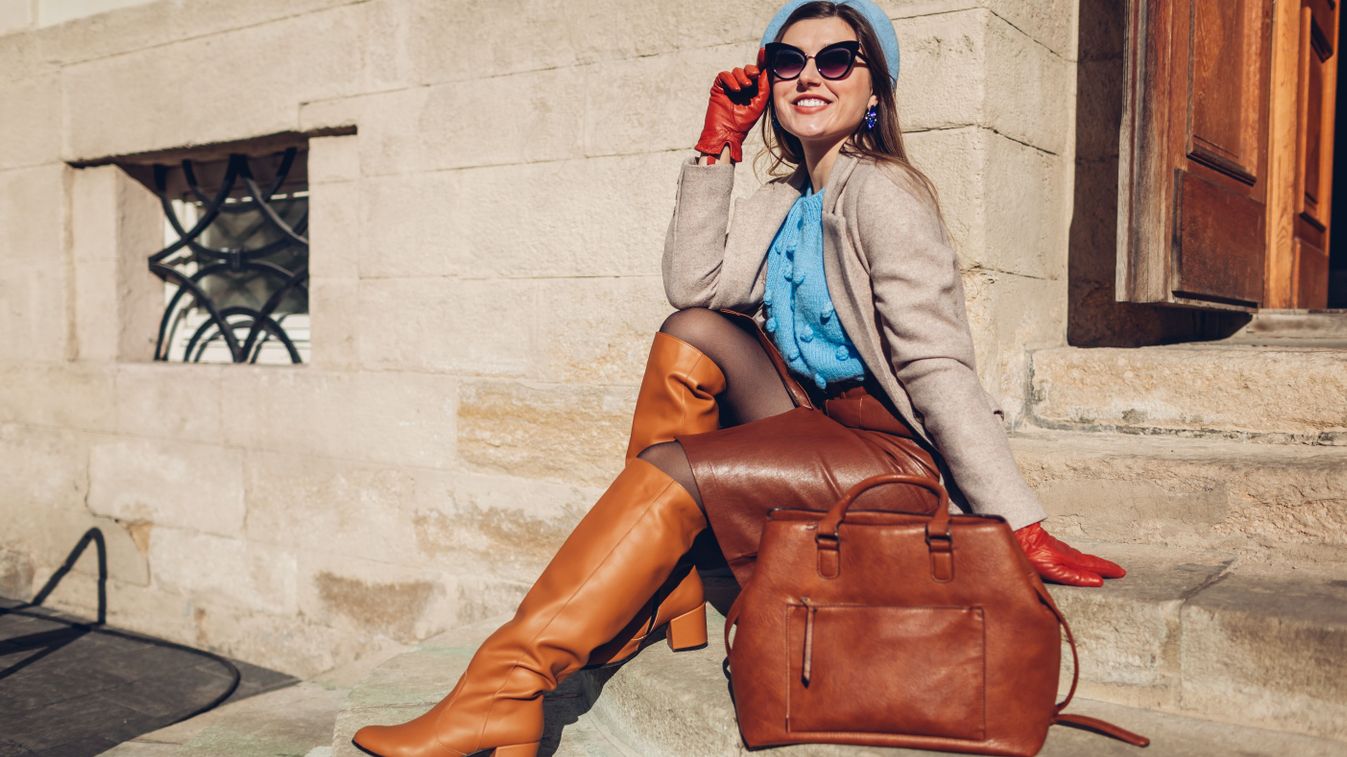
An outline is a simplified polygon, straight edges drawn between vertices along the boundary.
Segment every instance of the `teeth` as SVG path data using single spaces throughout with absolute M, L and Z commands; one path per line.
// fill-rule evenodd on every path
M 796 102 L 797 105 L 808 107 L 826 105 L 826 101 L 818 98 L 804 98 Z

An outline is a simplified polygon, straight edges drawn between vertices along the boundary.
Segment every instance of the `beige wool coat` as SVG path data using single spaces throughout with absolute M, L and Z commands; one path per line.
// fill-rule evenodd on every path
M 995 398 L 985 391 L 977 376 L 961 278 L 953 250 L 932 206 L 905 172 L 868 158 L 838 155 L 826 182 L 822 206 L 825 280 L 840 323 L 899 414 L 941 454 L 953 503 L 966 511 L 1004 516 L 1013 530 L 1045 518 L 1046 512 L 1024 479 L 1010 451 L 1002 411 Z M 668 230 L 661 264 L 666 295 L 673 308 L 727 308 L 752 315 L 761 326 L 768 249 L 794 201 L 805 191 L 809 177 L 802 166 L 788 177 L 775 177 L 748 197 L 731 203 L 734 164 L 698 165 L 694 155 L 681 166 L 673 215 Z

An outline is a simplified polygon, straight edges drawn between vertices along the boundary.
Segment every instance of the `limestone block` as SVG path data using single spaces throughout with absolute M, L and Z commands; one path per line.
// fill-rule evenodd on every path
M 987 269 L 974 268 L 965 274 L 964 282 L 970 327 L 973 335 L 978 371 L 984 386 L 998 398 L 1008 424 L 1018 425 L 1028 403 L 1024 378 L 1029 372 L 1029 356 L 1032 350 L 1048 345 L 1060 344 L 1063 338 L 1061 324 L 1064 320 L 1066 307 L 1065 282 L 1040 280 Z
M 983 129 L 967 127 L 905 135 L 914 164 L 927 174 L 936 187 L 943 215 L 961 265 L 966 269 L 982 269 L 1041 279 L 1064 278 L 1066 264 L 1068 218 L 1060 211 L 1069 188 L 1060 159 Z
M 304 616 L 346 635 L 385 642 L 389 639 L 402 643 L 409 643 L 456 625 L 455 579 L 443 572 L 444 565 L 391 565 L 338 554 L 311 554 L 302 556 L 300 566 L 300 609 Z
M 1042 279 L 1065 279 L 1067 264 L 1067 243 L 1068 217 L 1063 209 L 1070 207 L 1070 181 L 1064 158 L 1044 152 L 992 133 L 981 131 L 980 135 L 985 141 L 985 165 L 979 173 L 984 192 L 986 250 L 981 258 L 984 265 Z
M 188 597 L 198 606 L 229 605 L 250 610 L 293 616 L 298 609 L 297 588 L 297 559 L 294 552 L 283 545 L 264 544 L 240 538 L 220 536 L 186 529 L 157 526 L 152 529 L 149 541 L 149 559 L 155 586 L 165 591 Z
M 235 30 L 359 2 L 361 0 L 293 0 L 280 4 L 266 0 L 236 0 L 225 4 L 195 2 L 189 3 L 143 4 L 93 16 L 74 19 L 42 32 L 51 39 L 47 43 L 53 60 L 65 64 L 108 57 L 134 50 L 142 50 L 185 40 L 203 38 Z M 61 0 L 54 0 L 57 5 L 66 4 Z
M 29 0 L 3 0 L 0 4 L 0 36 L 22 31 L 29 28 L 35 24 L 36 20 L 33 3 Z
M 626 275 L 659 275 L 665 231 L 673 211 L 679 165 L 692 151 L 583 158 L 558 162 L 496 166 L 460 171 L 454 188 L 458 207 L 440 212 L 455 214 L 455 232 L 462 234 L 450 250 L 478 275 L 529 276 Z
M 369 200 L 364 196 L 367 185 L 357 182 L 344 181 L 311 185 L 309 203 L 310 278 L 354 279 L 358 274 L 363 245 L 363 229 L 360 221 L 361 205 Z
M 80 359 L 109 361 L 117 359 L 123 327 L 119 320 L 117 278 L 119 266 L 115 261 L 85 261 L 76 263 L 73 268 L 75 313 L 74 324 L 74 336 Z
M 1339 673 L 1341 661 L 1347 657 L 1347 588 L 1342 581 L 1286 581 L 1244 576 L 1232 576 L 1199 592 L 1184 607 L 1181 646 L 1183 672 L 1182 707 L 1220 720 L 1300 732 L 1342 740 L 1347 739 L 1347 683 Z
M 306 101 L 300 104 L 299 129 L 307 131 L 359 125 L 358 149 L 361 176 L 397 175 L 425 171 L 422 142 L 424 129 L 436 130 L 447 128 L 444 124 L 422 123 L 418 117 L 425 109 L 431 90 L 428 86 L 358 96 L 346 96 Z
M 359 281 L 353 278 L 329 278 L 316 276 L 309 279 L 310 343 L 310 364 L 321 370 L 354 369 L 360 364 L 356 344 L 358 329 L 358 303 Z
M 615 278 L 563 278 L 543 280 L 536 283 L 536 312 L 548 314 L 533 321 L 532 375 L 550 381 L 598 382 L 640 384 L 651 342 L 662 321 L 673 312 L 666 299 L 661 279 L 657 276 Z
M 94 516 L 85 505 L 88 489 L 88 465 L 91 437 L 83 432 L 0 422 L 0 524 L 0 544 L 11 557 L 5 564 L 15 573 L 8 579 L 17 582 L 26 574 L 29 585 L 10 597 L 29 597 L 38 589 L 32 582 L 36 576 L 46 577 L 68 557 L 88 530 L 99 529 L 106 549 L 108 576 L 137 586 L 149 584 L 144 545 L 145 524 Z M 90 544 L 76 563 L 73 571 L 97 577 L 96 545 Z
M 419 551 L 427 561 L 454 559 L 469 575 L 477 573 L 530 584 L 607 486 L 576 485 L 567 481 L 551 481 L 528 475 L 533 472 L 526 469 L 519 474 L 462 472 L 454 476 L 451 501 L 436 500 L 419 506 L 412 516 Z M 460 604 L 472 601 L 470 596 L 462 596 Z M 611 456 L 620 460 L 622 450 Z
M 488 198 L 470 197 L 462 189 L 459 171 L 437 171 L 366 179 L 358 184 L 357 209 L 361 243 L 356 248 L 359 275 L 364 278 L 399 277 L 480 276 L 483 272 L 472 265 L 469 249 L 465 242 L 464 230 L 473 209 L 487 202 Z M 513 219 L 512 224 L 519 224 L 527 219 Z
M 51 163 L 58 159 L 60 151 L 60 79 L 55 73 L 35 76 L 10 84 L 0 85 L 0 102 L 7 104 L 0 111 L 0 134 L 4 134 L 4 140 L 0 142 L 0 169 Z M 0 6 L 0 37 L 5 34 L 4 9 Z
M 88 507 L 95 513 L 127 521 L 149 521 L 160 527 L 174 527 L 225 536 L 237 535 L 243 530 L 244 516 L 242 451 L 234 448 L 180 441 L 166 441 L 125 437 L 93 443 L 90 451 Z
M 17 597 L 29 597 L 33 595 L 33 580 L 35 568 L 31 557 L 24 552 L 0 548 L 0 595 L 12 598 Z
M 245 493 L 247 506 L 246 537 L 250 543 L 271 545 L 298 554 L 328 552 L 390 563 L 415 562 L 423 531 L 417 513 L 445 510 L 455 480 L 446 472 L 413 467 L 355 463 L 281 452 L 250 452 L 246 457 Z M 436 552 L 434 556 L 453 556 Z
M 170 440 L 214 442 L 221 437 L 221 383 L 228 378 L 228 366 L 171 362 L 131 363 L 117 363 L 115 374 L 117 428 L 122 434 Z
M 422 109 L 398 114 L 409 137 L 420 147 L 416 159 L 425 170 L 564 159 L 580 156 L 586 122 L 598 82 L 572 69 L 547 69 L 495 77 L 473 79 L 429 86 Z M 604 152 L 629 151 L 616 148 Z
M 462 460 L 483 472 L 525 472 L 534 477 L 606 487 L 620 470 L 631 426 L 631 412 L 635 402 L 635 387 L 621 389 L 565 383 L 478 381 L 463 385 L 458 411 L 459 450 Z
M 1240 554 L 1243 566 L 1253 562 L 1323 568 L 1347 562 L 1347 448 L 1265 444 L 1143 435 L 1036 431 L 1016 434 L 1011 440 L 1018 464 L 1051 516 L 1054 534 L 1067 539 L 1078 537 L 1094 541 L 1162 545 L 1175 550 L 1219 549 Z
M 0 259 L 4 264 L 62 262 L 65 195 L 64 179 L 67 169 L 57 162 L 0 171 L 0 219 L 6 219 L 0 226 Z M 13 222 L 17 219 L 23 219 L 23 223 Z
M 51 26 L 82 18 L 99 15 L 122 8 L 149 3 L 151 0 L 75 0 L 36 0 L 34 4 L 36 8 L 36 23 L 41 26 Z
M 359 178 L 359 165 L 358 136 L 351 135 L 316 137 L 309 140 L 306 170 L 311 189 L 310 200 L 312 204 L 312 189 L 313 185 L 335 182 L 353 181 Z
M 38 361 L 61 361 L 66 359 L 70 346 L 68 298 L 68 270 L 57 247 L 48 259 L 10 265 L 0 269 L 0 359 Z
M 572 72 L 583 84 L 584 151 L 586 155 L 620 154 L 653 149 L 689 149 L 695 144 L 702 129 L 711 82 L 720 71 L 752 62 L 757 47 L 741 44 L 682 49 L 663 54 L 633 59 L 595 63 Z M 574 86 L 564 86 L 555 90 L 554 96 L 568 98 L 577 96 Z
M 1137 348 L 1060 348 L 1037 351 L 1033 356 L 1033 411 L 1039 423 L 1055 427 L 1115 428 L 1177 432 L 1181 434 L 1263 438 L 1274 441 L 1328 441 L 1347 436 L 1347 373 L 1342 352 L 1329 349 L 1224 345 L 1187 345 Z
M 308 365 L 303 367 L 231 366 L 231 379 L 223 385 L 223 403 L 231 411 L 223 417 L 223 443 L 241 448 L 311 454 L 344 459 L 438 468 L 450 467 L 456 454 L 457 381 L 450 377 L 421 373 L 388 371 L 355 373 L 327 372 Z
M 497 76 L 541 68 L 563 68 L 587 63 L 644 57 L 682 49 L 750 41 L 754 46 L 742 63 L 749 63 L 762 29 L 779 4 L 771 0 L 762 0 L 712 7 L 702 3 L 643 3 L 624 0 L 591 0 L 577 5 L 551 2 L 457 0 L 451 3 L 421 0 L 411 3 L 412 18 L 409 46 L 417 82 L 428 83 L 480 77 L 483 66 Z M 731 61 L 704 76 L 707 87 L 716 71 L 739 64 Z M 447 47 L 443 39 L 458 39 L 462 43 Z
M 1051 51 L 1058 58 L 1069 61 L 1077 57 L 1078 5 L 1092 0 L 1035 0 L 1028 2 L 1021 0 L 979 0 L 983 4 L 1019 32 Z M 1118 5 L 1110 0 L 1098 0 L 1097 4 Z
M 0 420 L 35 425 L 87 430 L 113 432 L 116 427 L 114 372 L 104 365 L 73 363 L 53 364 L 0 361 Z
M 553 315 L 539 308 L 539 283 L 528 279 L 453 279 L 432 277 L 362 279 L 358 291 L 357 349 L 362 367 L 384 370 L 413 370 L 478 375 L 523 375 L 534 365 L 536 321 L 549 319 Z
M 904 63 L 897 94 L 900 119 L 905 129 L 920 130 L 977 124 L 1053 154 L 1061 154 L 1065 148 L 1073 89 L 1072 68 L 1058 56 L 1027 37 L 997 15 L 981 8 L 905 19 L 897 25 Z
M 67 115 L 63 153 L 66 159 L 85 159 L 179 147 L 186 142 L 200 144 L 296 129 L 299 102 L 354 93 L 362 90 L 361 56 L 351 53 L 363 49 L 366 40 L 365 23 L 375 3 L 342 6 L 325 12 L 297 15 L 201 37 L 196 31 L 179 41 L 68 65 L 63 68 L 63 107 Z M 172 119 L 146 119 L 143 113 L 174 113 Z
M 1226 567 L 1221 561 L 1197 559 L 1190 562 L 1181 555 L 1167 555 L 1155 550 L 1146 553 L 1151 559 L 1129 559 L 1113 554 L 1130 571 L 1125 579 L 1110 582 L 1106 591 L 1049 585 L 1050 591 L 1072 626 L 1081 659 L 1081 694 L 1135 706 L 1176 708 L 1180 696 L 1181 676 L 1180 665 L 1181 617 L 1184 598 L 1220 573 Z M 1069 648 L 1064 653 L 1064 668 L 1070 664 Z M 1094 552 L 1108 557 L 1111 553 L 1105 548 Z M 1133 558 L 1139 553 L 1134 551 L 1126 553 Z
M 165 284 L 148 269 L 148 257 L 163 246 L 163 212 L 156 196 L 116 166 L 102 166 L 70 171 L 70 243 L 74 277 L 74 331 L 80 360 L 151 360 L 164 305 Z
M 377 654 L 393 645 L 385 639 L 340 631 L 291 613 L 279 614 L 244 609 L 218 601 L 205 604 L 191 603 L 192 633 L 189 641 L 192 645 L 264 666 L 302 678 L 311 678 L 319 673 L 350 662 L 362 654 Z

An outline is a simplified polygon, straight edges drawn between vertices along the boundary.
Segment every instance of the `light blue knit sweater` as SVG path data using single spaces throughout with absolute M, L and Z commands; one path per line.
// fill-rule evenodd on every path
M 767 273 L 763 299 L 767 312 L 765 327 L 793 372 L 822 389 L 829 383 L 864 376 L 865 368 L 854 346 L 836 316 L 823 270 L 822 192 L 813 193 L 811 189 L 795 201 L 769 248 Z

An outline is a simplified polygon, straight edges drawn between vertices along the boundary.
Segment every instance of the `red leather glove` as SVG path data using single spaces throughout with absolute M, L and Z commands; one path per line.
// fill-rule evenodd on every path
M 1120 565 L 1106 559 L 1080 552 L 1050 535 L 1036 522 L 1013 532 L 1018 543 L 1040 576 L 1046 580 L 1067 585 L 1097 587 L 1103 585 L 1103 578 L 1119 578 L 1127 573 Z
M 719 156 L 728 143 L 730 149 L 730 159 L 736 163 L 742 161 L 742 142 L 765 109 L 770 93 L 767 73 L 765 69 L 765 47 L 758 50 L 757 64 L 720 72 L 712 85 L 703 131 L 694 149 L 711 156 Z

